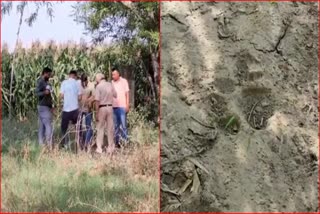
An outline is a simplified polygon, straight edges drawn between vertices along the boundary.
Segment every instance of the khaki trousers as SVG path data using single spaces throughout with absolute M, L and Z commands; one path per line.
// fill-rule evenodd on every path
M 110 106 L 105 107 L 101 107 L 99 110 L 98 116 L 97 131 L 97 150 L 102 150 L 102 147 L 104 143 L 104 139 L 105 129 L 107 130 L 108 142 L 108 151 L 112 150 L 114 147 L 114 127 L 113 114 L 113 110 L 112 106 Z

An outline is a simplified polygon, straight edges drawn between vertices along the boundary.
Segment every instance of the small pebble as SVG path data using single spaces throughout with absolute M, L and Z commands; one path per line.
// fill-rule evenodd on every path
M 255 110 L 258 112 L 262 112 L 263 110 L 263 108 L 259 106 L 257 106 Z M 264 107 L 265 107 L 265 106 L 264 105 Z
M 262 107 L 266 107 L 270 105 L 267 101 L 262 101 L 261 104 Z
M 230 178 L 227 178 L 224 182 L 225 185 L 229 183 L 230 183 L 231 179 L 230 181 Z
M 233 127 L 233 132 L 236 134 L 238 131 L 238 127 L 236 126 Z

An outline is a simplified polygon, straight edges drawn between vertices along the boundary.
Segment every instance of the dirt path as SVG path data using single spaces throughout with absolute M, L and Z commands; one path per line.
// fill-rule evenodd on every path
M 248 212 L 261 211 L 317 211 L 318 145 L 318 113 L 317 109 L 318 87 L 318 67 L 317 63 L 318 31 L 317 3 L 204 3 L 164 2 L 162 6 L 162 137 L 162 210 L 199 211 L 244 211 Z M 193 168 L 185 167 L 188 162 L 186 156 L 190 156 L 197 161 Z M 197 188 L 197 176 L 200 183 Z

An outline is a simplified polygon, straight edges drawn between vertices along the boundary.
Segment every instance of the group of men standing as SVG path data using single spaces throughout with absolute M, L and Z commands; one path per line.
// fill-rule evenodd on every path
M 126 115 L 129 110 L 129 86 L 127 80 L 121 77 L 117 68 L 112 68 L 112 81 L 108 82 L 102 73 L 96 74 L 95 78 L 96 84 L 89 81 L 88 77 L 84 72 L 78 79 L 78 73 L 74 70 L 70 71 L 68 79 L 64 80 L 61 85 L 59 98 L 63 101 L 61 125 L 61 132 L 62 140 L 60 145 L 64 147 L 69 145 L 66 139 L 69 124 L 71 121 L 73 125 L 80 124 L 80 133 L 79 133 L 81 149 L 88 149 L 93 139 L 93 113 L 95 110 L 97 135 L 96 139 L 97 153 L 103 153 L 105 129 L 108 137 L 108 145 L 107 152 L 112 153 L 115 147 L 120 147 L 120 141 L 128 142 L 127 124 Z M 40 145 L 48 145 L 52 148 L 53 140 L 53 116 L 55 108 L 52 97 L 53 91 L 49 83 L 52 72 L 51 68 L 45 67 L 42 72 L 41 78 L 37 81 L 36 94 L 39 100 L 38 106 L 39 128 L 38 136 Z M 83 118 L 85 125 L 82 124 Z

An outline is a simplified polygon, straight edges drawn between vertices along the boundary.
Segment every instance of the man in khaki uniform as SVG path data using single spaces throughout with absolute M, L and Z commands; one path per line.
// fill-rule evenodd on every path
M 96 110 L 97 132 L 97 148 L 96 153 L 102 153 L 102 149 L 104 136 L 105 126 L 107 130 L 108 142 L 108 148 L 107 152 L 111 154 L 115 146 L 114 141 L 114 134 L 113 111 L 113 106 L 112 108 L 113 98 L 117 98 L 117 93 L 111 83 L 106 81 L 104 75 L 99 72 L 96 76 L 96 80 L 97 84 L 95 92 Z

